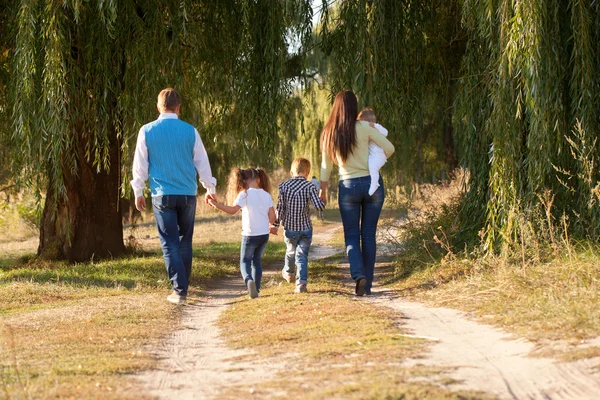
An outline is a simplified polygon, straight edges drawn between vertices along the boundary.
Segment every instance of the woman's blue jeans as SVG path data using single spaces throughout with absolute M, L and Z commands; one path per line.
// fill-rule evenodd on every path
M 242 240 L 240 254 L 240 270 L 243 278 L 246 283 L 251 279 L 255 281 L 255 283 L 258 291 L 260 289 L 262 274 L 262 257 L 269 239 L 269 234 L 256 236 L 242 236 Z
M 362 278 L 366 278 L 367 282 L 365 286 L 366 292 L 370 292 L 373 283 L 376 254 L 376 234 L 378 222 L 384 202 L 384 192 L 383 181 L 380 177 L 380 186 L 371 197 L 368 193 L 371 180 L 370 176 L 356 178 L 339 181 L 339 188 L 338 201 L 343 224 L 346 250 L 350 265 L 350 271 L 352 278 L 356 281 Z
M 192 242 L 196 205 L 196 197 L 185 195 L 165 195 L 152 198 L 153 209 L 167 271 L 175 292 L 183 296 L 187 295 L 192 265 Z

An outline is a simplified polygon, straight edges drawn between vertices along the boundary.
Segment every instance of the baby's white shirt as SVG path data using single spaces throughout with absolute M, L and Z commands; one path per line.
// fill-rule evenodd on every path
M 369 144 L 369 158 L 374 157 L 376 157 L 380 159 L 387 160 L 385 153 L 381 147 L 372 141 L 370 141 Z M 384 136 L 388 137 L 388 130 L 384 127 L 381 125 L 375 122 L 374 127 L 375 129 Z

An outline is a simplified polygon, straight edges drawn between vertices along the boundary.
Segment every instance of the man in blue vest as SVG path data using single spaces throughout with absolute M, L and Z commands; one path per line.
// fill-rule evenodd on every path
M 173 89 L 168 88 L 161 91 L 158 97 L 157 107 L 160 114 L 157 120 L 143 126 L 139 131 L 133 165 L 133 179 L 131 183 L 136 199 L 136 208 L 141 211 L 145 211 L 146 203 L 144 196 L 145 180 L 149 181 L 152 198 L 152 204 L 166 266 L 173 290 L 166 300 L 176 304 L 185 303 L 188 289 L 192 263 L 192 241 L 196 208 L 197 174 L 202 184 L 207 191 L 205 201 L 211 198 L 216 199 L 215 193 L 216 181 L 212 174 L 207 154 L 197 130 L 191 125 L 178 119 L 182 97 Z

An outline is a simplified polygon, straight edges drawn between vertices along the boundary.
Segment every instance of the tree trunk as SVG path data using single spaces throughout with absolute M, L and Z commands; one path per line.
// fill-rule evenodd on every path
M 85 156 L 85 140 L 79 140 L 77 147 L 78 171 L 74 174 L 67 170 L 63 176 L 66 194 L 66 199 L 62 198 L 56 193 L 51 175 L 41 222 L 38 255 L 46 259 L 64 259 L 75 262 L 86 261 L 95 258 L 121 256 L 125 251 L 121 211 L 119 206 L 120 190 L 120 142 L 115 132 L 110 141 L 110 171 L 98 171 Z

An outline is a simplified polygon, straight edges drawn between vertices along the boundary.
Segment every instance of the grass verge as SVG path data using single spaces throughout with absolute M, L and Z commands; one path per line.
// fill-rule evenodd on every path
M 134 383 L 130 373 L 154 366 L 154 361 L 148 353 L 148 347 L 176 328 L 179 308 L 164 301 L 170 287 L 161 255 L 155 252 L 123 259 L 80 264 L 50 263 L 22 260 L 17 264 L 6 262 L 0 263 L 0 397 L 8 399 L 49 398 L 105 399 L 138 399 L 144 397 L 137 391 L 129 390 Z M 195 249 L 191 296 L 197 295 L 204 282 L 238 272 L 237 254 L 239 243 L 205 245 Z M 270 249 L 270 257 L 280 256 L 280 249 Z
M 462 251 L 453 239 L 457 233 L 454 226 L 459 209 L 459 195 L 457 189 L 446 186 L 434 190 L 431 197 L 442 200 L 413 212 L 414 217 L 406 219 L 397 226 L 400 245 L 395 263 L 394 284 L 402 294 L 434 305 L 458 308 L 475 313 L 489 322 L 539 343 L 542 355 L 554 355 L 564 358 L 587 358 L 600 355 L 597 346 L 574 351 L 573 346 L 597 337 L 600 330 L 600 310 L 598 306 L 600 296 L 600 247 L 590 243 L 573 243 L 566 240 L 562 243 L 549 243 L 540 232 L 504 256 L 484 256 L 476 251 Z
M 230 345 L 237 348 L 247 348 L 255 355 L 285 362 L 292 367 L 253 389 L 253 396 L 262 397 L 285 393 L 287 397 L 301 397 L 305 399 L 375 399 L 388 398 L 417 399 L 461 399 L 482 398 L 472 393 L 453 393 L 443 388 L 437 371 L 420 367 L 403 367 L 402 363 L 408 358 L 416 358 L 426 345 L 423 341 L 404 336 L 391 311 L 351 295 L 351 288 L 344 283 L 339 268 L 332 262 L 311 262 L 309 294 L 292 295 L 293 287 L 278 277 L 265 286 L 258 300 L 241 298 L 221 316 L 220 324 Z M 222 396 L 229 398 L 248 397 L 247 389 L 234 388 Z M 427 383 L 417 383 L 427 375 Z

